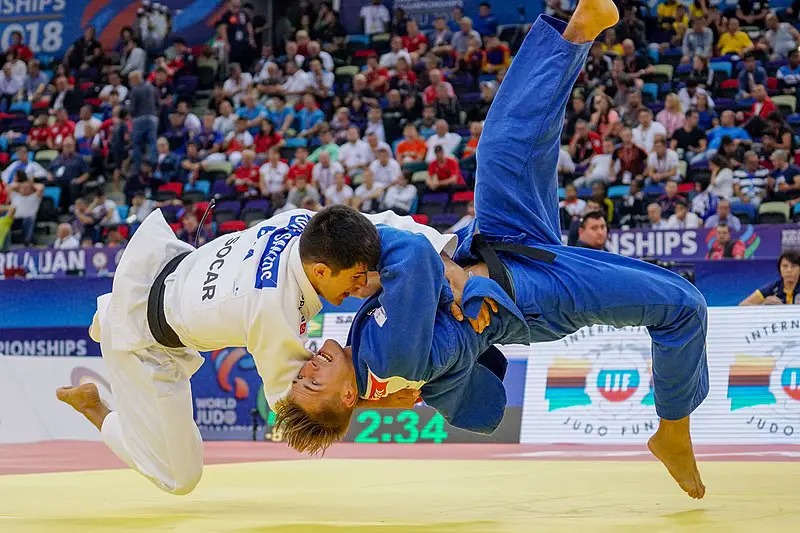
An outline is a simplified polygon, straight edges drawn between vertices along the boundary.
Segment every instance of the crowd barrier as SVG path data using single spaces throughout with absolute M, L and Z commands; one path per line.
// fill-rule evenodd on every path
M 421 406 L 406 410 L 363 409 L 356 412 L 346 441 L 382 443 L 504 442 L 590 444 L 643 444 L 657 427 L 650 360 L 650 339 L 645 329 L 593 326 L 556 342 L 502 348 L 510 361 L 505 383 L 509 403 L 503 424 L 493 436 L 485 437 L 451 428 L 431 407 Z M 792 306 L 749 308 L 710 308 L 708 348 L 710 387 L 709 397 L 693 415 L 693 437 L 698 444 L 800 444 L 800 316 Z M 97 433 L 82 419 L 54 399 L 55 388 L 94 379 L 108 398 L 102 359 L 95 357 L 52 357 L 33 355 L 0 357 L 0 442 L 24 442 L 53 439 L 97 439 Z M 281 440 L 281 435 L 272 429 L 274 418 L 267 406 L 252 357 L 242 348 L 229 348 L 205 354 L 207 361 L 192 379 L 196 420 L 205 440 Z M 353 313 L 322 313 L 309 324 L 310 350 L 329 337 L 344 342 Z

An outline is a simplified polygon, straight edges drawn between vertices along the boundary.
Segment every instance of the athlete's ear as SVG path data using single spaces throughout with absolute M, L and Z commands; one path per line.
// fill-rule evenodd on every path
M 312 270 L 313 274 L 319 279 L 324 279 L 331 271 L 330 267 L 323 263 L 318 262 L 313 265 Z
M 353 409 L 358 401 L 358 395 L 356 390 L 351 384 L 347 384 L 342 394 L 342 400 L 345 406 L 349 408 Z

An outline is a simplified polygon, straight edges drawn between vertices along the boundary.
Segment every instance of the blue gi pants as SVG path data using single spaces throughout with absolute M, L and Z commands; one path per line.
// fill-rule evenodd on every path
M 560 36 L 566 26 L 563 22 L 542 15 L 534 24 L 501 85 L 487 117 L 478 149 L 475 204 L 477 229 L 490 240 L 518 243 L 550 250 L 558 256 L 552 264 L 510 254 L 499 254 L 513 280 L 517 304 L 527 318 L 533 342 L 557 340 L 589 325 L 646 326 L 652 338 L 655 407 L 660 418 L 674 420 L 687 417 L 708 394 L 708 375 L 705 344 L 708 316 L 704 298 L 692 284 L 668 270 L 633 259 L 601 251 L 563 246 L 561 240 L 557 190 L 557 161 L 565 108 L 575 81 L 585 61 L 591 43 L 579 45 L 567 41 Z M 473 225 L 458 233 L 461 241 L 456 260 L 467 259 Z

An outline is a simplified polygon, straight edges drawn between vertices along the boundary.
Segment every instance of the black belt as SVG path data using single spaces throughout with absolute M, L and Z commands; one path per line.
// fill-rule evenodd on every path
M 514 288 L 510 275 L 499 258 L 497 252 L 513 253 L 548 263 L 553 263 L 556 257 L 555 253 L 542 249 L 519 244 L 491 241 L 481 234 L 477 233 L 473 235 L 471 252 L 481 259 L 487 266 L 490 279 L 499 284 L 512 300 L 516 301 Z
M 147 318 L 150 331 L 157 343 L 168 348 L 184 348 L 184 345 L 175 331 L 171 328 L 167 322 L 164 311 L 165 280 L 191 252 L 184 252 L 169 261 L 155 279 L 149 293 L 147 308 Z

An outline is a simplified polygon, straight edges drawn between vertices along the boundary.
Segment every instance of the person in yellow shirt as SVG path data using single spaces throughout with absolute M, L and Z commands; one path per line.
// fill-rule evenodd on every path
M 678 5 L 677 0 L 666 0 L 657 6 L 657 15 L 659 23 L 664 30 L 670 30 L 675 18 Z
M 705 17 L 707 9 L 707 4 L 705 0 L 694 0 L 689 6 L 689 10 L 690 18 L 694 19 L 700 17 Z
M 605 31 L 604 36 L 604 40 L 601 46 L 604 53 L 610 53 L 619 56 L 623 56 L 623 49 L 622 45 L 618 40 L 616 32 L 614 28 L 610 28 Z
M 680 46 L 683 40 L 683 36 L 688 28 L 689 22 L 685 6 L 678 4 L 675 15 L 675 19 L 672 25 L 672 29 L 675 35 L 673 38 L 673 44 Z
M 727 32 L 721 35 L 718 41 L 717 46 L 720 55 L 735 54 L 741 56 L 753 49 L 754 46 L 749 36 L 744 32 L 739 30 L 739 22 L 735 17 L 728 20 L 728 28 Z

